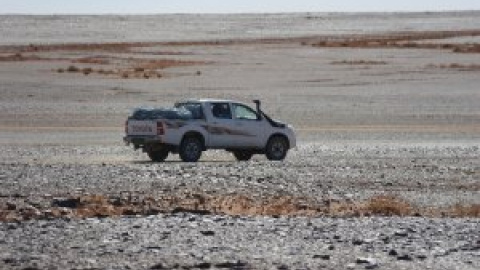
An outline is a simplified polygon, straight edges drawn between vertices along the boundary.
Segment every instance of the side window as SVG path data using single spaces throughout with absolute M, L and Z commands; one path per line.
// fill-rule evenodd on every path
M 191 112 L 193 120 L 194 119 L 204 119 L 204 116 L 202 106 L 200 103 L 184 103 L 182 104 L 178 104 L 177 103 L 176 108 L 181 109 L 185 109 Z
M 230 105 L 227 103 L 213 103 L 212 106 L 212 113 L 215 118 L 224 119 L 232 119 L 232 113 L 231 115 Z
M 243 105 L 238 104 L 234 104 L 234 114 L 236 119 L 247 120 L 257 120 L 258 118 L 258 116 L 256 112 L 250 108 Z

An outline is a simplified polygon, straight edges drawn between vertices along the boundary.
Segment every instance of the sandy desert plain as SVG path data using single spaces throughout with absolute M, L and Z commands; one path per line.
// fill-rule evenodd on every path
M 0 269 L 480 269 L 480 12 L 452 12 L 448 13 L 350 14 L 287 14 L 113 16 L 0 16 Z M 135 106 L 169 106 L 178 100 L 198 97 L 227 98 L 246 102 L 261 98 L 265 112 L 296 127 L 299 147 L 290 151 L 285 162 L 269 162 L 261 155 L 248 162 L 236 162 L 231 154 L 220 151 L 206 152 L 197 164 L 182 163 L 172 154 L 165 163 L 151 163 L 146 155 L 123 145 L 124 120 Z

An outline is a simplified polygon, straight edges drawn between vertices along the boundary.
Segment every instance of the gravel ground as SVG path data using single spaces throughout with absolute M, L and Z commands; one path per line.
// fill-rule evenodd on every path
M 385 194 L 399 196 L 418 206 L 450 206 L 456 204 L 479 204 L 480 148 L 475 145 L 425 145 L 421 146 L 390 144 L 376 146 L 348 144 L 342 145 L 305 143 L 290 152 L 286 162 L 273 163 L 260 156 L 249 162 L 235 162 L 233 156 L 223 151 L 206 152 L 199 164 L 180 163 L 177 156 L 172 156 L 164 163 L 150 163 L 146 155 L 123 146 L 83 147 L 68 146 L 60 147 L 1 147 L 3 160 L 0 164 L 1 194 L 2 198 L 18 197 L 23 200 L 49 204 L 52 197 L 86 194 L 115 195 L 126 192 L 147 196 L 157 196 L 167 193 L 189 191 L 210 194 L 244 194 L 258 198 L 279 195 L 318 199 L 339 199 L 364 200 L 375 195 Z
M 245 217 L 201 216 L 186 214 L 178 214 L 135 218 L 102 219 L 40 221 L 17 224 L 0 224 L 0 267 L 7 269 L 204 269 L 212 268 L 225 269 L 443 269 L 478 269 L 480 265 L 480 230 L 478 220 L 458 219 L 390 218 L 366 218 L 358 219 Z
M 0 223 L 0 269 L 161 269 L 168 268 L 199 269 L 204 268 L 266 269 L 478 269 L 480 253 L 480 219 L 374 217 L 354 218 L 195 215 L 186 213 L 141 216 L 79 219 L 75 218 L 26 221 L 18 223 Z M 303 143 L 289 154 L 286 162 L 272 163 L 260 156 L 249 162 L 237 162 L 228 154 L 219 151 L 207 152 L 198 164 L 181 163 L 174 155 L 165 163 L 150 163 L 145 155 L 120 146 L 33 146 L 29 147 L 3 146 L 0 179 L 1 200 L 4 207 L 41 210 L 50 206 L 53 198 L 91 194 L 117 196 L 125 192 L 141 196 L 157 196 L 190 192 L 200 192 L 211 195 L 243 194 L 258 200 L 273 196 L 291 196 L 308 198 L 315 202 L 330 199 L 358 201 L 380 194 L 395 195 L 417 206 L 451 206 L 455 204 L 479 204 L 480 149 L 473 144 L 457 145 L 412 145 L 388 144 L 375 146 L 362 144 L 331 144 Z

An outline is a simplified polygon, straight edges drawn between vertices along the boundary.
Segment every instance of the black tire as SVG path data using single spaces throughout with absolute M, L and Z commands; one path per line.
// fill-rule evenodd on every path
M 247 161 L 251 159 L 253 155 L 253 153 L 249 151 L 244 151 L 238 150 L 240 151 L 233 151 L 233 154 L 238 161 Z
M 203 145 L 201 140 L 199 138 L 195 137 L 187 137 L 183 139 L 179 149 L 179 154 L 182 161 L 187 162 L 197 162 L 200 158 L 202 154 L 203 149 Z
M 268 142 L 265 151 L 266 157 L 270 160 L 275 161 L 279 161 L 284 160 L 286 156 L 289 149 L 289 147 L 288 142 L 286 138 L 281 136 L 273 136 Z
M 169 151 L 167 150 L 157 150 L 155 151 L 151 151 L 147 153 L 150 159 L 154 162 L 162 162 L 168 157 Z

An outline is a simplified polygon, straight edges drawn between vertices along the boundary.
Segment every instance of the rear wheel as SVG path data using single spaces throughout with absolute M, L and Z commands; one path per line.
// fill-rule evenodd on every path
M 249 151 L 233 151 L 233 154 L 238 161 L 246 161 L 250 160 L 253 155 L 253 153 Z
M 184 162 L 197 162 L 200 158 L 202 154 L 203 145 L 201 140 L 199 138 L 195 137 L 185 137 L 180 145 L 179 154 L 181 158 Z
M 162 162 L 168 157 L 169 151 L 164 149 L 160 150 L 150 151 L 147 153 L 150 159 L 154 162 Z
M 265 150 L 266 156 L 269 160 L 277 161 L 284 160 L 287 154 L 288 150 L 288 143 L 287 139 L 281 136 L 273 136 L 268 142 Z

